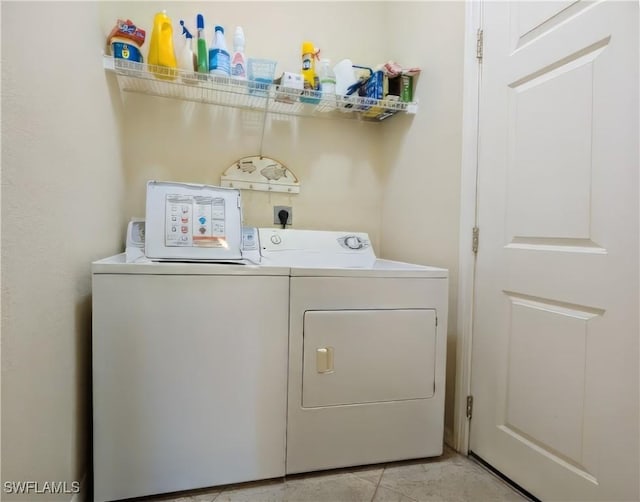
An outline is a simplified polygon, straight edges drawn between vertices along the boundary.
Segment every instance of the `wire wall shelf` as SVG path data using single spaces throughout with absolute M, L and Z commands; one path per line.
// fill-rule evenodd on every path
M 104 55 L 103 66 L 107 70 L 115 73 L 121 91 L 132 92 L 229 107 L 259 111 L 277 115 L 311 117 L 333 119 L 353 119 L 365 121 L 380 122 L 398 113 L 415 114 L 418 107 L 417 102 L 403 102 L 392 99 L 377 100 L 372 98 L 352 96 L 325 98 L 319 92 L 295 90 L 287 87 L 208 74 L 204 74 L 137 63 Z

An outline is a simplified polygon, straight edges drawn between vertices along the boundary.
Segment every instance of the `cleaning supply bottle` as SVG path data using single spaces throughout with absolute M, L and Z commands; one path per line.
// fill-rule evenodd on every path
M 204 19 L 202 14 L 198 14 L 197 17 L 197 71 L 201 73 L 208 73 L 208 54 L 204 31 Z
M 336 76 L 330 65 L 330 59 L 322 59 L 320 62 L 320 66 L 318 72 L 321 93 L 323 104 L 321 111 L 330 111 L 336 108 Z
M 145 40 L 145 31 L 135 26 L 131 20 L 124 20 L 118 19 L 108 38 L 108 43 L 111 47 L 113 58 L 125 59 L 130 61 L 142 63 L 143 59 L 140 49 Z
M 148 59 L 148 64 L 155 66 L 152 70 L 156 77 L 164 79 L 174 79 L 177 73 L 171 70 L 177 68 L 177 63 L 173 45 L 173 32 L 171 20 L 166 13 L 166 9 L 155 15 L 153 29 L 151 37 Z
M 230 75 L 230 57 L 226 47 L 226 43 L 224 35 L 224 30 L 222 26 L 216 25 L 214 31 L 214 38 L 212 47 L 209 51 L 209 74 L 227 75 L 226 76 Z
M 193 36 L 188 30 L 185 25 L 184 20 L 180 20 L 180 24 L 182 27 L 183 45 L 178 55 L 178 68 L 189 71 L 196 71 L 197 67 L 197 58 L 193 51 Z
M 240 79 L 246 79 L 246 61 L 244 52 L 245 42 L 244 33 L 241 26 L 237 26 L 235 31 L 233 40 L 234 46 L 234 51 L 231 60 L 230 74 L 234 77 Z
M 318 90 L 319 85 L 318 78 L 315 71 L 315 63 L 314 59 L 316 56 L 316 50 L 313 43 L 306 41 L 302 43 L 302 73 L 304 81 L 304 90 Z
M 320 62 L 319 75 L 320 89 L 322 93 L 324 98 L 330 98 L 336 95 L 336 76 L 333 70 L 330 65 L 331 61 L 328 59 L 322 59 Z

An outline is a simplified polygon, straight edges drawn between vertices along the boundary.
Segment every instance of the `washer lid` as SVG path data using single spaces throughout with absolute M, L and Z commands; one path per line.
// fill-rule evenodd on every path
M 265 267 L 249 264 L 206 263 L 198 262 L 157 262 L 145 259 L 135 263 L 126 263 L 125 252 L 92 263 L 92 274 L 121 274 L 172 275 L 224 275 L 253 276 L 289 276 L 289 269 L 285 267 Z

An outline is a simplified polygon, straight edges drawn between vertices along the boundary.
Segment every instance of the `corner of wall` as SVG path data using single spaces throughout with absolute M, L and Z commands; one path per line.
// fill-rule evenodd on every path
M 71 498 L 70 502 L 88 502 L 90 494 L 89 493 L 88 473 L 88 469 L 82 477 L 79 485 L 79 489 L 77 493 L 73 494 L 72 498 Z
M 421 73 L 414 90 L 415 98 L 419 101 L 418 112 L 414 117 L 399 117 L 391 120 L 400 120 L 384 138 L 384 160 L 386 164 L 386 181 L 384 189 L 381 226 L 382 246 L 382 257 L 443 267 L 449 270 L 449 318 L 445 428 L 453 430 L 457 328 L 457 284 L 459 245 L 460 187 L 462 144 L 463 65 L 465 5 L 461 2 L 407 2 L 401 8 L 389 5 L 387 25 L 391 33 L 389 40 L 389 57 L 403 65 L 421 67 Z

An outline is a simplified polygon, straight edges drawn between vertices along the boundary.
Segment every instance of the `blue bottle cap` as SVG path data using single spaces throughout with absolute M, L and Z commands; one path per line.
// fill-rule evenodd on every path
M 197 17 L 197 29 L 204 29 L 204 19 L 202 14 L 198 14 Z
M 224 28 L 222 26 L 218 25 L 215 26 L 215 31 L 219 31 L 224 34 Z

